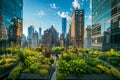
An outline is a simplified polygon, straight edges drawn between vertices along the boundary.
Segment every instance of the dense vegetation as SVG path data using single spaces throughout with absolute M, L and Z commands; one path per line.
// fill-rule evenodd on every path
M 51 67 L 54 62 L 54 58 L 51 54 L 49 57 L 45 57 L 45 55 L 41 52 L 37 50 L 31 49 L 23 49 L 25 50 L 21 49 L 20 50 L 19 49 L 17 53 L 18 55 L 17 54 L 18 58 L 19 65 L 17 67 L 12 70 L 11 75 L 13 80 L 17 79 L 20 74 L 23 73 L 29 73 L 27 74 L 31 73 L 40 74 L 40 76 L 44 76 L 47 75 Z
M 115 76 L 116 78 L 120 79 L 120 74 L 119 70 L 112 66 L 105 63 L 105 62 L 106 61 L 110 62 L 112 64 L 120 65 L 118 64 L 120 63 L 115 61 L 119 61 L 120 58 L 119 57 L 120 53 L 119 55 L 119 52 L 115 51 L 112 49 L 109 51 L 105 52 L 97 51 L 98 50 L 94 51 L 90 49 L 82 50 L 84 49 L 79 49 L 75 47 L 72 48 L 67 50 L 67 52 L 63 52 L 63 53 L 59 55 L 58 66 L 57 74 L 57 78 L 58 80 L 62 80 L 67 76 L 79 76 L 81 74 L 111 74 Z M 116 58 L 114 60 L 110 59 L 112 58 Z M 104 61 L 102 60 L 106 60 Z M 113 60 L 113 64 L 112 62 Z

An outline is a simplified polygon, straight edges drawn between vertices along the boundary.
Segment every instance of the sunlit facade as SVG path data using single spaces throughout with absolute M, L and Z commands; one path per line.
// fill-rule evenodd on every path
M 71 24 L 70 30 L 72 31 L 70 31 L 71 35 L 70 33 L 71 39 L 71 44 L 72 46 L 76 46 L 82 48 L 84 47 L 84 10 L 80 10 L 76 9 L 76 11 L 75 9 L 72 15 Z
M 116 50 L 120 49 L 120 39 L 119 41 L 120 37 L 120 12 L 119 14 L 120 10 L 120 0 L 92 0 L 92 47 L 93 49 L 104 50 L 108 50 L 112 48 L 116 49 Z

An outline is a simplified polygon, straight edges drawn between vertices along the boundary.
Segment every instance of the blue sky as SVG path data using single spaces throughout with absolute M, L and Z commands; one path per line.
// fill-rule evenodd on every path
M 38 32 L 38 28 L 40 27 L 42 28 L 42 32 L 50 27 L 52 26 L 50 25 L 54 25 L 55 28 L 60 34 L 62 29 L 61 21 L 61 17 L 67 17 L 67 31 L 68 33 L 69 25 L 71 20 L 71 16 L 74 9 L 74 7 L 78 6 L 80 10 L 81 9 L 84 9 L 85 11 L 85 26 L 89 25 L 91 24 L 90 7 L 90 0 L 22 0 L 24 1 L 23 10 L 23 32 L 27 37 L 27 30 L 30 25 L 33 25 Z

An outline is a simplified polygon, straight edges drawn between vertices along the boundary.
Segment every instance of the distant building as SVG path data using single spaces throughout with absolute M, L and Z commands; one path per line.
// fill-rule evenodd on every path
M 42 44 L 46 46 L 47 47 L 53 47 L 58 45 L 58 33 L 55 29 L 53 25 L 49 28 L 50 29 L 45 30 L 43 35 L 42 38 Z
M 28 47 L 32 47 L 32 36 L 34 32 L 34 26 L 30 26 L 29 28 L 28 26 L 28 38 L 27 36 L 28 42 Z
M 2 17 L 2 22 L 0 19 L 0 24 L 1 22 L 4 23 L 4 27 L 5 26 L 8 33 L 7 36 L 8 34 L 8 38 L 6 42 L 2 42 L 2 44 L 0 44 L 1 45 L 7 44 L 6 45 L 7 47 L 16 46 L 21 46 L 22 32 L 23 26 L 22 28 L 23 16 L 22 14 L 23 10 L 23 0 L 0 0 L 0 15 L 4 17 Z
M 27 40 L 26 36 L 23 34 L 22 37 L 22 46 L 23 48 L 27 48 L 28 47 Z
M 76 46 L 82 48 L 83 48 L 84 44 L 84 10 L 81 10 L 75 9 L 73 13 L 72 12 L 72 17 L 70 29 L 71 31 L 70 30 L 71 42 L 71 46 Z
M 39 41 L 38 33 L 36 30 L 32 35 L 32 48 L 37 48 L 39 46 L 39 42 L 38 39 Z
M 97 0 L 92 0 L 92 48 L 95 49 L 106 51 L 104 50 L 111 50 L 109 49 L 113 48 L 117 50 L 120 50 L 120 0 L 104 0 L 106 1 L 101 0 L 95 1 Z
M 65 37 L 66 35 L 66 31 L 67 21 L 65 16 L 63 19 L 62 17 L 62 35 L 63 33 Z
M 42 40 L 42 30 L 40 26 L 39 28 L 39 46 L 41 44 Z
M 91 26 L 87 26 L 87 27 L 84 31 L 84 48 L 91 48 L 91 35 L 92 31 Z
M 61 47 L 65 47 L 65 38 L 64 34 L 61 34 L 60 37 L 60 45 Z

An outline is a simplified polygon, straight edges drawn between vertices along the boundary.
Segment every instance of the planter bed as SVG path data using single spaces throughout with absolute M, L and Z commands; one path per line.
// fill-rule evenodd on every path
M 68 76 L 67 75 L 66 80 L 118 80 L 110 74 L 80 74 L 80 76 Z
M 27 73 L 21 73 L 17 79 L 18 80 L 50 80 L 52 76 L 53 72 L 54 74 L 55 68 L 53 66 L 49 71 L 47 75 L 45 76 L 40 76 L 39 74 Z M 12 80 L 12 78 L 10 74 L 9 73 L 8 80 Z

